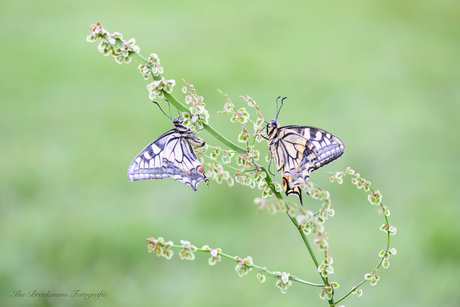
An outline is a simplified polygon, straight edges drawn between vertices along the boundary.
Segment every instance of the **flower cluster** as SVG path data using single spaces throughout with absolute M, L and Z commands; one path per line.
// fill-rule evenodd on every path
M 209 164 L 211 167 L 208 169 L 207 176 L 214 180 L 221 185 L 225 180 L 229 186 L 233 186 L 234 185 L 234 181 L 232 176 L 231 176 L 229 171 L 224 170 L 222 165 L 216 162 Z
M 179 253 L 181 259 L 184 260 L 194 260 L 195 258 L 194 252 L 198 251 L 196 250 L 198 249 L 189 242 L 190 241 L 181 240 L 181 243 L 183 248 Z
M 262 268 L 257 274 L 256 276 L 258 280 L 262 283 L 266 280 L 266 276 L 262 274 L 262 270 L 266 269 L 264 268 Z
M 114 57 L 116 62 L 120 64 L 125 63 L 130 63 L 131 59 L 131 53 L 139 53 L 140 49 L 135 43 L 134 37 L 127 41 L 123 40 L 123 36 L 121 33 L 115 32 L 112 34 L 107 31 L 101 26 L 100 22 L 98 22 L 90 26 L 92 33 L 85 39 L 89 42 L 95 42 L 99 38 L 102 40 L 98 46 L 98 50 L 106 56 L 111 55 Z
M 260 152 L 254 149 L 254 146 L 248 146 L 248 150 L 244 155 L 231 150 L 223 150 L 219 147 L 215 146 L 209 157 L 217 162 L 209 163 L 210 168 L 208 171 L 207 175 L 221 184 L 225 179 L 231 187 L 234 182 L 232 177 L 229 172 L 224 170 L 224 166 L 230 163 L 234 156 L 236 164 L 242 168 L 238 169 L 230 166 L 227 166 L 236 170 L 234 177 L 236 182 L 253 188 L 257 187 L 263 191 L 263 197 L 273 196 L 273 193 L 266 181 L 266 172 L 260 167 L 255 165 L 260 156 Z M 273 182 L 276 190 L 279 192 L 283 189 L 280 184 Z M 223 165 L 216 161 L 220 155 L 222 155 L 222 161 Z
M 193 105 L 189 108 L 190 112 L 183 112 L 182 116 L 184 120 L 183 124 L 188 127 L 195 131 L 202 129 L 204 125 L 208 125 L 209 113 L 206 109 L 206 105 L 203 101 L 203 97 L 197 94 L 193 84 L 187 84 L 184 79 L 183 82 L 182 93 L 187 94 L 184 101 L 188 104 L 192 104 Z
M 326 232 L 324 232 L 324 227 L 323 223 L 319 222 L 317 222 L 312 224 L 318 227 L 313 228 L 312 233 L 316 233 L 316 236 L 314 240 L 314 243 L 318 245 L 318 249 L 321 251 L 327 251 L 329 246 L 329 239 Z
M 278 212 L 286 212 L 287 208 L 287 205 L 285 201 L 281 199 L 275 198 L 271 199 L 261 198 L 256 198 L 255 197 L 254 202 L 258 207 L 259 208 L 258 212 L 259 214 L 261 213 L 263 209 L 267 209 L 268 213 L 272 215 L 273 215 Z
M 352 291 L 352 292 L 350 293 L 355 294 L 359 297 L 361 297 L 363 294 L 363 290 L 358 287 L 355 287 Z
M 380 205 L 382 201 L 383 196 L 382 195 L 379 190 L 375 191 L 374 193 L 374 191 L 370 194 L 368 195 L 368 199 L 371 204 L 374 205 Z
M 395 255 L 397 252 L 395 248 L 392 248 L 388 249 L 386 248 L 381 251 L 380 252 L 378 256 L 383 258 L 382 262 L 382 266 L 386 269 L 388 268 L 390 264 L 389 259 L 391 255 Z
M 213 160 L 217 160 L 217 158 L 221 153 L 221 148 L 219 146 L 215 146 L 214 148 L 213 146 L 213 151 L 211 152 L 210 157 Z
M 207 245 L 206 245 L 201 248 L 204 250 L 206 250 L 210 252 L 211 257 L 208 262 L 209 262 L 210 265 L 215 265 L 216 263 L 221 261 L 221 257 L 220 253 L 222 252 L 221 248 L 212 249 Z
M 354 170 L 349 167 L 347 167 L 345 171 L 341 172 L 331 173 L 327 173 L 331 182 L 337 181 L 337 183 L 341 184 L 343 183 L 343 179 L 346 175 L 350 175 L 351 180 L 352 184 L 357 185 L 355 186 L 359 189 L 363 188 L 366 192 L 370 190 L 371 182 L 366 180 L 365 179 L 360 177 L 360 174 L 355 172 Z
M 375 271 L 374 272 L 365 274 L 364 279 L 366 280 L 370 280 L 371 282 L 371 286 L 375 286 L 380 279 L 381 278 L 377 275 Z
M 235 269 L 238 273 L 239 276 L 242 277 L 252 270 L 251 266 L 253 265 L 252 257 L 250 256 L 247 257 L 242 259 L 237 256 L 234 257 L 234 258 L 238 263 L 235 268 Z
M 378 214 L 381 215 L 390 216 L 390 210 L 386 207 L 388 206 L 385 206 L 381 205 L 378 210 Z
M 313 215 L 314 216 L 312 211 L 306 209 L 302 209 L 298 215 L 296 217 L 297 222 L 301 225 L 301 227 L 305 225 L 313 219 Z M 309 234 L 311 232 L 309 232 L 305 234 Z
M 250 137 L 249 132 L 246 128 L 245 125 L 242 125 L 242 131 L 238 136 L 238 142 L 244 143 L 248 143 Z
M 230 163 L 232 158 L 235 154 L 236 152 L 232 150 L 226 150 L 222 151 L 222 163 L 227 164 L 229 164 Z
M 234 112 L 230 120 L 233 123 L 238 122 L 242 124 L 245 124 L 251 116 L 249 114 L 244 107 L 243 107 L 238 110 L 234 111 Z
M 144 79 L 147 80 L 150 74 L 151 74 L 156 77 L 157 77 L 162 74 L 163 74 L 164 70 L 160 63 L 160 59 L 156 53 L 152 53 L 147 60 L 147 62 L 138 66 L 138 68 Z
M 236 181 L 242 185 L 246 185 L 252 188 L 257 186 L 259 190 L 262 190 L 262 197 L 265 198 L 275 196 L 269 184 L 266 179 L 266 173 L 262 171 L 261 167 L 257 167 L 253 170 L 248 170 L 245 168 L 238 170 L 235 175 Z M 269 181 L 274 187 L 277 192 L 282 192 L 282 186 L 278 182 L 274 181 Z
M 289 273 L 283 272 L 284 273 L 279 272 L 275 272 L 273 273 L 281 278 L 276 282 L 276 286 L 280 289 L 283 294 L 285 294 L 286 293 L 288 288 L 292 285 L 292 281 L 291 281 L 290 277 L 292 277 Z
M 168 80 L 164 80 L 166 79 L 162 76 L 160 80 L 156 80 L 146 86 L 149 92 L 149 100 L 153 100 L 157 98 L 164 98 L 164 94 L 165 92 L 169 94 L 171 94 L 173 90 L 173 88 L 175 84 L 175 80 L 174 79 Z
M 242 107 L 237 110 L 235 106 L 231 101 L 228 95 L 223 93 L 219 90 L 222 95 L 227 98 L 226 102 L 224 106 L 224 110 L 217 112 L 220 114 L 227 114 L 232 115 L 230 119 L 231 123 L 240 123 L 242 126 L 242 130 L 238 137 L 238 141 L 244 143 L 248 143 L 251 136 L 245 125 L 248 121 L 252 121 L 254 132 L 252 134 L 257 142 L 261 142 L 263 138 L 261 134 L 262 130 L 262 126 L 264 122 L 264 118 L 259 109 L 259 107 L 253 99 L 249 96 L 245 97 L 241 96 L 239 97 L 247 102 L 249 107 L 254 107 L 258 116 L 257 120 L 254 122 L 250 119 L 250 115 L 246 108 Z
M 253 133 L 255 136 L 255 140 L 260 143 L 263 140 L 262 133 L 263 128 L 262 127 L 264 123 L 264 118 L 261 112 L 260 111 L 259 107 L 256 103 L 251 97 L 247 96 L 248 97 L 241 96 L 239 97 L 246 101 L 249 107 L 253 107 L 255 110 L 258 116 L 255 122 L 251 121 L 253 124 L 254 133 Z
M 170 260 L 173 255 L 171 248 L 176 248 L 180 249 L 179 255 L 182 260 L 194 260 L 195 256 L 194 254 L 196 251 L 209 252 L 211 256 L 209 260 L 209 265 L 214 265 L 216 263 L 221 261 L 221 255 L 222 251 L 221 248 L 211 249 L 208 245 L 204 245 L 200 250 L 189 242 L 190 241 L 181 240 L 181 246 L 176 245 L 171 241 L 165 242 L 162 237 L 155 239 L 152 237 L 147 239 L 149 252 L 155 252 L 158 256 L 162 256 Z M 248 260 L 243 259 L 247 265 L 251 265 L 252 265 L 252 260 L 249 256 L 247 259 L 251 260 L 251 264 L 247 262 Z
M 305 223 L 300 225 L 300 229 L 302 229 L 304 233 L 308 235 L 311 233 L 316 234 L 317 236 L 316 240 L 313 242 L 319 244 L 319 250 L 326 250 L 328 245 L 327 240 L 327 238 L 325 234 L 325 230 L 324 223 L 316 218 L 313 219 Z
M 321 265 L 318 266 L 318 272 L 324 277 L 326 277 L 331 274 L 334 274 L 334 270 L 332 266 L 333 260 L 329 253 L 326 253 L 326 257 L 323 261 Z
M 238 153 L 236 159 L 236 163 L 238 166 L 242 166 L 244 170 L 249 169 L 255 167 L 256 163 L 256 161 L 258 161 L 260 157 L 260 153 L 259 151 L 254 149 L 254 146 L 248 146 L 248 149 L 246 153 L 242 154 Z M 260 168 L 259 171 L 260 173 Z
M 231 101 L 228 94 L 223 94 L 224 93 L 220 90 L 217 91 L 222 94 L 226 99 L 227 97 L 227 99 L 224 105 L 224 109 L 223 111 L 219 111 L 216 113 L 221 114 L 233 114 L 235 111 L 235 106 Z
M 211 147 L 208 145 L 206 145 L 201 148 L 206 147 L 206 150 L 212 147 L 212 151 L 208 157 L 212 160 L 216 161 L 211 163 L 206 163 L 209 167 L 207 172 L 207 176 L 221 185 L 225 180 L 229 186 L 234 186 L 234 180 L 229 171 L 224 170 L 224 166 L 217 161 L 218 156 L 222 154 L 222 162 L 224 165 L 231 162 L 231 158 L 235 155 L 235 151 L 231 150 L 223 150 L 218 146 Z M 203 158 L 199 157 L 200 160 L 203 164 Z
M 330 282 L 329 284 L 325 285 L 319 295 L 322 300 L 331 300 L 333 296 L 333 291 L 339 287 L 339 284 L 335 282 Z
M 398 232 L 397 231 L 396 227 L 395 227 L 389 223 L 385 223 L 381 225 L 380 230 L 384 232 L 389 233 L 390 235 L 394 235 Z
M 147 239 L 148 245 L 148 250 L 150 253 L 155 252 L 159 258 L 161 256 L 166 258 L 170 260 L 173 255 L 173 251 L 169 248 L 174 245 L 172 241 L 164 242 L 164 238 L 160 237 L 158 239 L 154 239 L 153 237 Z
M 326 198 L 322 204 L 322 208 L 319 209 L 319 214 L 317 218 L 319 221 L 323 222 L 330 217 L 334 216 L 335 214 L 335 210 L 331 208 L 331 200 L 329 196 L 328 198 Z

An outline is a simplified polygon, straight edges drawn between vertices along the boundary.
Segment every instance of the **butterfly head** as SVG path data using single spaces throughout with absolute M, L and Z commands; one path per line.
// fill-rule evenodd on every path
M 188 132 L 190 129 L 187 127 L 183 125 L 182 126 L 183 121 L 184 121 L 182 117 L 178 117 L 180 118 L 175 118 L 171 121 L 173 121 L 173 124 L 176 130 L 182 133 Z
M 183 123 L 183 119 L 179 118 L 175 118 L 173 119 L 172 120 L 172 121 L 175 127 L 176 126 L 181 125 Z
M 266 130 L 268 138 L 271 139 L 275 136 L 280 126 L 280 125 L 277 121 L 277 119 L 272 119 L 266 126 Z

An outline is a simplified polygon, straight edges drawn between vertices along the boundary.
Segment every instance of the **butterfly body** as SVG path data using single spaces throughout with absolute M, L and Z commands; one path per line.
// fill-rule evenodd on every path
M 297 182 L 298 179 L 305 181 L 310 178 L 310 173 L 342 156 L 345 148 L 343 142 L 337 137 L 322 129 L 309 126 L 298 126 L 294 125 L 281 127 L 275 118 L 267 126 L 267 137 L 269 141 L 269 150 L 275 161 L 277 171 L 283 170 L 283 184 L 286 195 L 295 194 L 299 197 L 302 204 L 301 191 Z
M 208 185 L 208 180 L 204 173 L 204 169 L 194 152 L 192 146 L 201 147 L 205 145 L 205 141 L 194 134 L 190 129 L 183 125 L 181 120 L 173 119 L 174 129 L 168 131 L 156 139 L 144 148 L 134 159 L 131 163 L 128 169 L 128 179 L 134 181 L 148 179 L 163 179 L 169 177 L 189 185 L 196 191 L 198 183 L 204 180 Z

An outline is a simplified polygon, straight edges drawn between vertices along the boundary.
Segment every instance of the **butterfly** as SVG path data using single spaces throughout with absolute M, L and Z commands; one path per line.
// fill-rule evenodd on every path
M 277 171 L 283 170 L 283 185 L 286 195 L 294 194 L 298 196 L 302 205 L 301 190 L 296 180 L 301 179 L 305 181 L 310 178 L 310 173 L 331 162 L 337 159 L 343 155 L 345 147 L 343 142 L 337 137 L 322 129 L 309 126 L 301 126 L 293 125 L 281 127 L 277 120 L 280 108 L 277 112 L 277 116 L 267 124 L 266 128 L 269 151 L 275 162 Z
M 192 146 L 201 147 L 205 146 L 205 141 L 194 134 L 190 129 L 183 125 L 181 119 L 173 118 L 174 129 L 168 131 L 156 139 L 142 150 L 134 159 L 131 163 L 128 169 L 128 179 L 134 181 L 148 179 L 163 179 L 167 177 L 172 177 L 175 181 L 180 181 L 191 186 L 196 192 L 198 183 L 204 180 L 208 186 L 209 181 L 205 175 L 203 166 L 200 163 L 193 150 Z

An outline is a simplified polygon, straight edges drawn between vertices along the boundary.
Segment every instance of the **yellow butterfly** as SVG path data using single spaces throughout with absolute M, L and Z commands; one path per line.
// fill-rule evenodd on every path
M 266 128 L 269 145 L 269 151 L 274 158 L 277 171 L 283 170 L 283 185 L 286 195 L 296 194 L 299 198 L 302 205 L 302 200 L 301 191 L 297 180 L 302 178 L 304 182 L 311 177 L 309 173 L 337 159 L 343 155 L 345 147 L 342 141 L 337 137 L 322 129 L 309 126 L 299 126 L 293 125 L 281 127 L 277 121 L 277 117 L 279 113 L 280 107 L 275 118 L 268 123 Z

